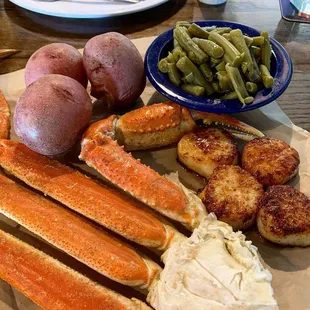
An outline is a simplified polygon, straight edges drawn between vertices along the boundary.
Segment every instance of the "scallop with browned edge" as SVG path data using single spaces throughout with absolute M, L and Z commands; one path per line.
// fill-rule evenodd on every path
M 299 165 L 300 161 L 298 152 L 283 141 L 277 139 L 264 137 L 266 138 L 255 139 L 247 143 L 244 148 L 242 155 L 242 168 L 248 171 L 262 184 L 266 186 L 276 185 L 280 185 L 284 184 L 294 177 L 298 172 Z
M 257 218 L 257 224 L 260 234 L 268 240 L 282 245 L 297 246 L 301 246 L 305 247 L 310 245 L 310 201 L 308 197 L 293 187 L 286 185 L 280 185 L 276 186 L 271 186 L 267 191 L 260 203 L 260 209 Z
M 200 194 L 200 197 L 204 203 L 208 212 L 214 212 L 218 219 L 231 225 L 234 230 L 244 230 L 250 227 L 255 221 L 259 206 L 259 200 L 263 197 L 264 193 L 262 185 L 249 173 L 238 166 L 228 165 L 221 165 L 215 169 L 206 186 Z
M 181 163 L 188 168 L 204 177 L 209 178 L 217 166 L 225 164 L 230 165 L 237 165 L 238 161 L 238 149 L 230 133 L 224 130 L 216 128 L 200 128 L 183 136 L 179 142 L 177 148 L 178 158 Z

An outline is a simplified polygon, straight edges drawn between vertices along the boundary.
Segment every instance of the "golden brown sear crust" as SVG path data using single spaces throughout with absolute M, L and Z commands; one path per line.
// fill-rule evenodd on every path
M 283 141 L 273 138 L 266 138 L 255 139 L 247 143 L 244 148 L 242 155 L 242 168 L 250 172 L 262 184 L 266 186 L 277 185 L 281 185 L 287 182 L 297 174 L 300 161 L 298 152 Z
M 177 149 L 179 161 L 190 169 L 207 178 L 209 178 L 216 167 L 223 164 L 232 165 L 236 165 L 238 162 L 238 150 L 235 142 L 229 132 L 221 129 L 213 128 L 200 128 L 187 134 L 179 141 Z
M 257 224 L 260 234 L 267 239 L 273 242 L 285 245 L 298 246 L 310 246 L 310 199 L 293 187 L 285 185 L 279 185 L 270 187 L 261 201 L 257 219 Z
M 219 219 L 231 225 L 236 230 L 244 230 L 250 227 L 255 222 L 260 200 L 264 194 L 263 187 L 251 174 L 237 166 L 227 165 L 221 165 L 215 169 L 207 185 L 199 195 L 205 205 L 208 212 L 214 212 Z

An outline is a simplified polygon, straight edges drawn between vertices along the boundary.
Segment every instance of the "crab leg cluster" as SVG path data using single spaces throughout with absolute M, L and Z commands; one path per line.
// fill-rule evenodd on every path
M 195 121 L 207 125 L 211 125 L 217 122 L 221 124 L 235 136 L 249 139 L 259 136 L 264 136 L 261 132 L 231 117 L 208 113 L 192 112 L 192 117 L 189 110 L 173 103 L 163 103 L 144 107 L 130 112 L 120 117 L 113 115 L 106 119 L 95 123 L 88 128 L 83 137 L 80 158 L 115 185 L 162 214 L 174 220 L 178 221 L 191 230 L 197 227 L 206 214 L 204 207 L 200 200 L 182 186 L 174 183 L 132 157 L 126 150 L 139 150 L 165 146 L 177 142 L 186 133 L 195 129 L 196 125 Z

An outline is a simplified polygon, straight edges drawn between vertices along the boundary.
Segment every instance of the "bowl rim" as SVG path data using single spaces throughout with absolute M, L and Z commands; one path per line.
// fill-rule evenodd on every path
M 157 65 L 159 60 L 159 56 L 167 44 L 171 43 L 173 36 L 173 31 L 175 26 L 160 35 L 154 40 L 148 48 L 145 55 L 144 62 L 146 75 L 155 89 L 165 97 L 181 105 L 191 109 L 208 112 L 225 113 L 227 114 L 243 112 L 259 108 L 272 102 L 284 93 L 289 85 L 293 74 L 293 65 L 290 56 L 282 45 L 276 40 L 270 37 L 270 41 L 273 51 L 273 56 L 277 64 L 282 63 L 282 67 L 276 66 L 275 83 L 271 91 L 266 95 L 263 94 L 266 89 L 261 90 L 255 97 L 254 102 L 243 107 L 238 99 L 230 100 L 216 99 L 218 98 L 199 97 L 188 94 L 178 87 L 172 84 L 165 75 L 158 70 Z M 220 26 L 230 26 L 233 28 L 242 28 L 243 32 L 250 31 L 259 35 L 260 33 L 257 29 L 240 23 L 221 20 L 202 20 L 192 22 L 204 27 L 213 25 Z

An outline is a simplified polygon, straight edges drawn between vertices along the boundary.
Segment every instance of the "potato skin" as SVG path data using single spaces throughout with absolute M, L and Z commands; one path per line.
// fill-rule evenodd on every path
M 127 107 L 131 106 L 144 90 L 146 82 L 143 60 L 139 52 L 133 43 L 126 37 L 119 33 L 113 32 L 100 35 L 94 37 L 87 42 L 84 49 L 83 60 L 85 70 L 88 78 L 92 86 L 91 93 L 95 98 L 99 99 L 110 107 Z
M 25 72 L 25 81 L 26 87 L 32 83 L 36 80 L 44 75 L 51 74 L 58 74 L 68 76 L 76 80 L 80 83 L 86 88 L 88 82 L 85 70 L 83 64 L 83 58 L 79 51 L 72 46 L 64 43 L 53 43 L 44 46 L 37 50 L 29 59 L 26 65 Z
M 75 143 L 84 129 L 91 120 L 92 112 L 92 103 L 90 97 L 82 85 L 72 78 L 60 75 L 45 75 L 27 87 L 20 97 L 16 105 L 13 121 L 16 133 L 23 143 L 36 152 L 49 156 L 61 154 L 69 150 Z

